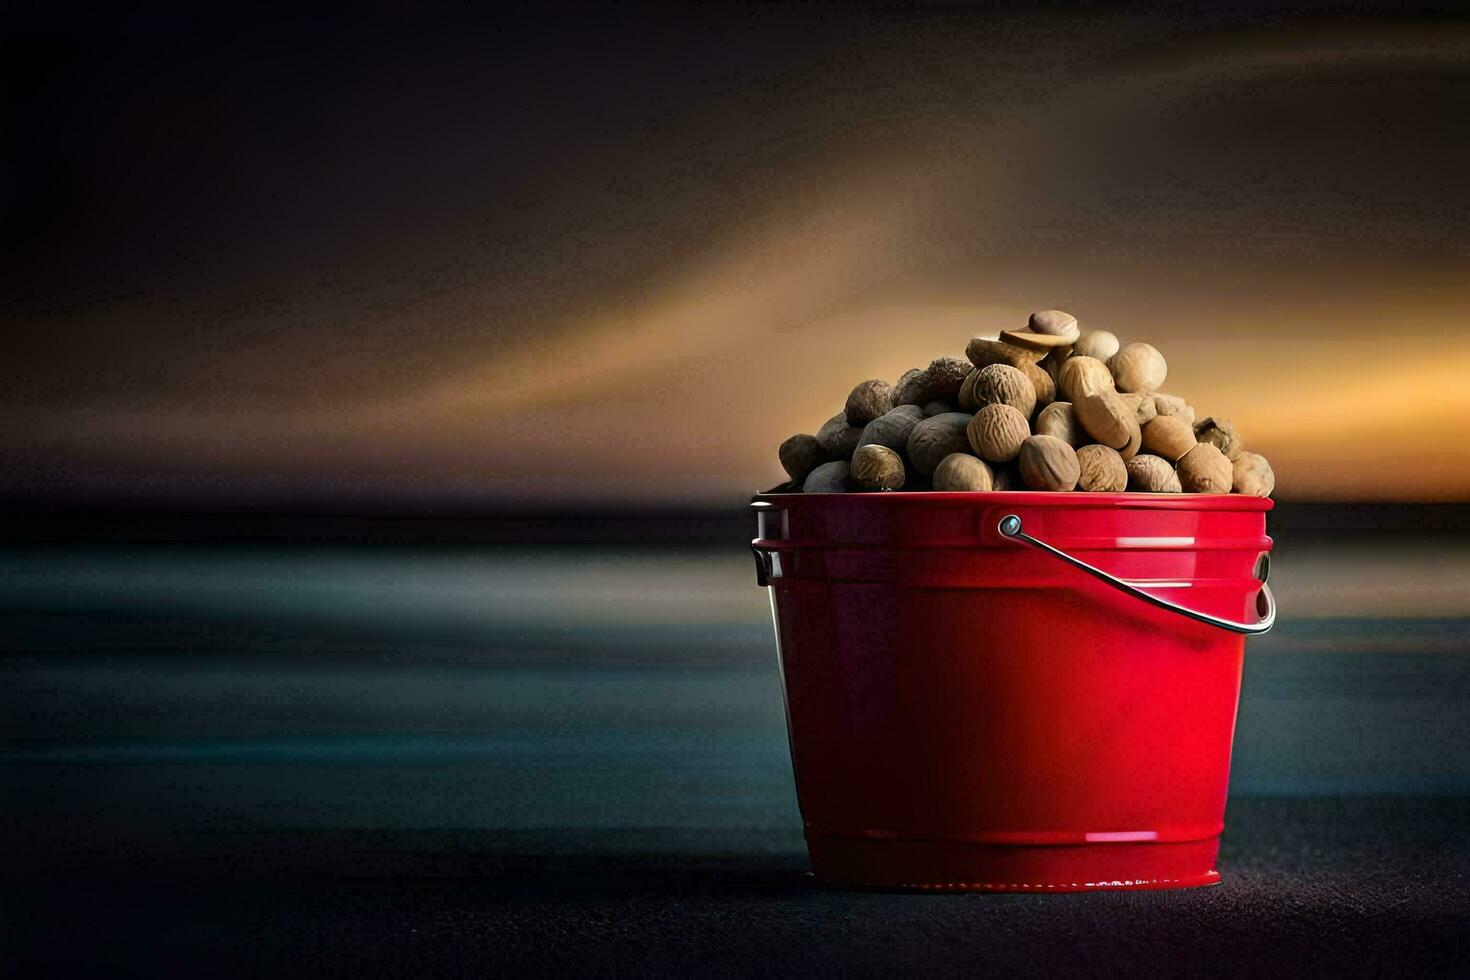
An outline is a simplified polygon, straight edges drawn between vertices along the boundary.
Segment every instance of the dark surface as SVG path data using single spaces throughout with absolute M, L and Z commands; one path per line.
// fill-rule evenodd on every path
M 391 974 L 524 972 L 687 974 L 970 972 L 1456 973 L 1470 948 L 1470 665 L 1465 618 L 1287 618 L 1247 656 L 1220 887 L 1191 891 L 1040 896 L 931 896 L 822 890 L 807 879 L 765 601 L 739 551 L 226 548 L 0 552 L 0 828 L 7 975 L 146 972 Z
M 355 975 L 488 974 L 504 971 L 742 975 L 782 972 L 885 975 L 900 971 L 1054 973 L 1453 974 L 1464 969 L 1470 909 L 1469 798 L 1251 799 L 1232 803 L 1219 887 L 1169 892 L 1124 892 L 1039 896 L 944 896 L 833 891 L 808 880 L 797 833 L 720 830 L 347 832 L 186 836 L 102 855 L 15 855 L 4 920 L 21 968 L 28 973 L 159 968 L 225 973 L 324 972 Z

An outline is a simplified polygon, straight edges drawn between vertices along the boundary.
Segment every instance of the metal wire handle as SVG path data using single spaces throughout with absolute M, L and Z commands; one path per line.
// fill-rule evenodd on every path
M 1241 634 L 1256 635 L 1263 634 L 1273 627 L 1276 616 L 1276 603 L 1263 574 L 1261 592 L 1266 601 L 1265 615 L 1256 623 L 1242 623 L 1214 616 L 1161 599 L 1024 532 L 1020 518 L 1013 514 L 1001 518 L 997 530 L 1003 537 L 1017 539 L 1039 548 L 1123 592 L 1157 607 L 1179 614 L 1196 621 Z

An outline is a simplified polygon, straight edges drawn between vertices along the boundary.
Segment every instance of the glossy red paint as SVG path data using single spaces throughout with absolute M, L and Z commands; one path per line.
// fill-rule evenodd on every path
M 754 543 L 770 585 L 797 791 L 816 877 L 840 884 L 944 890 L 1050 891 L 1179 887 L 1215 883 L 1244 647 L 1244 637 L 1151 606 L 995 530 L 1003 515 L 1018 514 L 1029 533 L 1152 592 L 1205 612 L 1250 622 L 1257 618 L 1258 559 L 1273 546 L 1264 529 L 1269 500 L 1241 496 L 1055 493 L 765 494 L 754 498 L 761 533 Z

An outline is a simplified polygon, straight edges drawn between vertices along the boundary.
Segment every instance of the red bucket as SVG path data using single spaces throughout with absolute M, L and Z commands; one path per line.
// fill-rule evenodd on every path
M 761 534 L 753 543 L 760 581 L 772 598 L 797 793 L 815 876 L 839 884 L 936 890 L 1035 891 L 1185 887 L 1215 883 L 1246 634 L 1268 630 L 1276 612 L 1265 580 L 1272 541 L 1264 532 L 1269 500 L 1245 496 L 996 492 L 984 493 L 763 494 L 754 498 Z

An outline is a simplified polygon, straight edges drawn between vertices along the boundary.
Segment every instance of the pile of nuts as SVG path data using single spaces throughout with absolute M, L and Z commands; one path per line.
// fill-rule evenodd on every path
M 1117 336 L 1102 330 L 1080 332 L 1076 317 L 1055 309 L 1032 314 L 1026 328 L 970 340 L 965 358 L 941 357 L 924 369 L 909 370 L 892 385 L 883 380 L 865 380 L 853 388 L 843 409 L 815 433 L 790 436 L 779 448 L 780 461 L 791 481 L 778 490 L 811 493 L 900 490 L 971 491 L 1009 490 L 1234 493 L 1265 497 L 1274 489 L 1274 473 L 1264 457 L 1244 450 L 1242 438 L 1227 418 L 1199 418 L 1182 398 L 1161 392 L 1168 366 L 1159 351 L 1145 342 L 1121 346 Z

